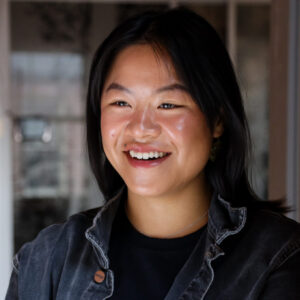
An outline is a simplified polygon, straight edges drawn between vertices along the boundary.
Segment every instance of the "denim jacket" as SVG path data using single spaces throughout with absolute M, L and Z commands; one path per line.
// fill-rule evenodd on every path
M 234 208 L 218 195 L 214 195 L 211 202 L 208 219 L 204 256 L 201 260 L 197 274 L 189 282 L 185 282 L 186 273 L 176 277 L 172 286 L 164 300 L 185 299 L 219 299 L 223 300 L 260 299 L 280 300 L 285 299 L 292 300 L 300 299 L 300 224 L 276 213 L 265 210 L 251 211 L 245 207 Z M 68 222 L 53 225 L 41 231 L 35 240 L 24 245 L 14 258 L 13 263 L 13 269 L 6 299 L 37 300 L 56 299 L 61 300 L 88 299 L 109 299 L 114 291 L 114 275 L 110 267 L 109 259 L 107 255 L 112 224 L 120 202 L 122 190 L 118 195 L 111 199 L 102 207 L 77 214 L 69 218 Z M 184 282 L 183 291 L 178 297 L 174 295 Z M 102 280 L 95 279 L 95 273 L 100 270 Z

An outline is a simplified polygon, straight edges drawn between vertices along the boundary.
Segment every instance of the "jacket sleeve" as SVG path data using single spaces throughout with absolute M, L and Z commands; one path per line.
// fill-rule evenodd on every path
M 16 255 L 13 261 L 13 269 L 11 275 L 7 292 L 5 299 L 6 300 L 17 300 L 18 298 L 18 276 L 17 261 L 17 257 Z
M 260 295 L 259 299 L 264 300 L 287 300 L 285 299 L 294 300 L 300 300 L 300 248 L 298 248 L 293 254 L 286 259 L 284 263 L 281 264 L 278 269 L 277 269 L 272 272 L 267 280 L 261 295 Z

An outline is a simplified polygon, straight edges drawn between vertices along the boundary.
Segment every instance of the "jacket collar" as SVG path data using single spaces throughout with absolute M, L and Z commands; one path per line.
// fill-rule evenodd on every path
M 107 255 L 108 251 L 110 236 L 114 219 L 118 210 L 120 203 L 126 195 L 126 189 L 124 185 L 115 196 L 110 199 L 102 206 L 97 214 L 93 220 L 93 225 L 86 230 L 85 235 L 88 241 L 90 241 L 94 248 L 98 250 L 96 253 L 103 268 L 108 269 L 109 267 L 109 263 Z
M 215 256 L 216 256 L 223 251 L 219 246 L 228 236 L 236 234 L 241 231 L 245 225 L 247 216 L 247 207 L 239 207 L 235 208 L 231 206 L 229 202 L 225 200 L 219 195 L 215 193 L 212 198 L 209 210 L 208 221 L 208 237 L 210 245 L 206 245 L 206 249 L 214 249 Z M 97 250 L 96 253 L 103 268 L 108 269 L 109 267 L 109 261 L 107 256 L 112 225 L 120 203 L 127 195 L 127 190 L 124 185 L 119 192 L 102 206 L 96 216 L 94 217 L 92 226 L 86 230 L 85 235 L 88 241 L 90 241 L 93 246 Z
M 247 217 L 247 207 L 232 207 L 230 203 L 222 198 L 219 194 L 214 194 L 210 206 L 208 220 L 208 231 L 212 239 L 215 243 L 219 245 L 226 238 L 231 235 L 238 234 L 236 233 L 240 232 L 245 225 Z

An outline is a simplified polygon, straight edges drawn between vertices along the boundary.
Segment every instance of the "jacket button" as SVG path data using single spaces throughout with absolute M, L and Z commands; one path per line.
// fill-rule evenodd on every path
M 94 277 L 94 281 L 97 283 L 101 283 L 103 282 L 105 278 L 105 273 L 101 270 L 99 270 L 95 272 Z

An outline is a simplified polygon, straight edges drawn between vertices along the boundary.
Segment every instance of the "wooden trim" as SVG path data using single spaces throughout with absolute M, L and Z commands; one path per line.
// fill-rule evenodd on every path
M 236 68 L 237 50 L 237 0 L 228 0 L 227 9 L 227 48 L 233 64 Z
M 299 36 L 300 32 L 300 0 L 290 0 L 289 15 L 289 51 L 288 58 L 289 56 L 288 67 L 288 108 L 287 113 L 288 117 L 287 126 L 287 176 L 286 180 L 287 188 L 287 197 L 288 203 L 296 210 L 288 215 L 296 220 L 300 220 L 300 191 L 299 187 L 300 175 L 300 121 L 299 114 L 300 110 L 299 99 L 300 95 L 299 91 L 300 65 L 300 57 L 299 53 L 300 49 L 300 40 Z
M 287 145 L 287 113 L 288 67 L 288 53 L 289 19 L 289 1 L 285 0 L 273 0 L 271 4 L 271 32 L 270 55 L 270 88 L 269 107 L 270 111 L 269 124 L 269 164 L 268 187 L 269 198 L 272 199 L 287 197 L 286 183 L 287 161 L 286 163 Z

